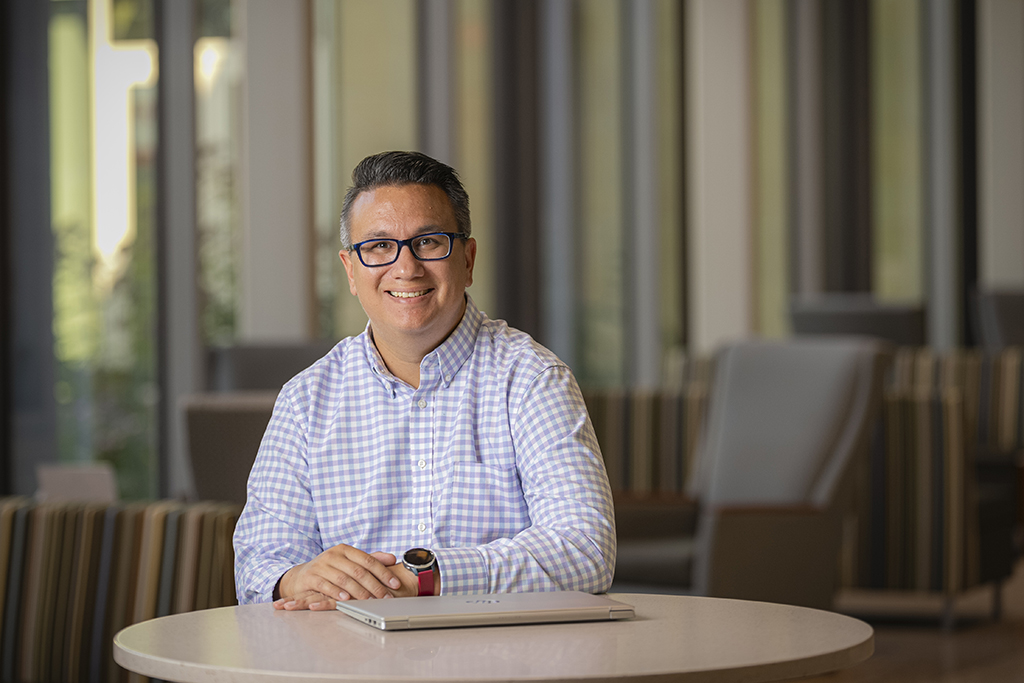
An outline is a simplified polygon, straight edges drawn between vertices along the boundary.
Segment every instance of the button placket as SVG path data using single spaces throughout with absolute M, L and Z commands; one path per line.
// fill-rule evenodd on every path
M 422 501 L 422 506 L 417 503 L 416 508 L 421 521 L 416 522 L 416 528 L 419 533 L 427 533 L 433 523 L 430 510 L 430 501 L 432 484 L 430 480 L 431 476 L 428 466 L 432 449 L 433 433 L 432 414 L 429 396 L 425 398 L 418 398 L 411 404 L 412 422 L 415 427 L 416 435 L 412 442 L 413 450 L 409 453 L 415 476 L 417 493 L 416 498 Z M 421 383 L 421 390 L 426 388 Z

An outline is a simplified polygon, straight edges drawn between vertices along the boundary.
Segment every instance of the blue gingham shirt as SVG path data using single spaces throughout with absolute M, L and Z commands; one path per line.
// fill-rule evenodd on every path
M 412 546 L 433 549 L 438 559 L 443 594 L 559 590 L 606 591 L 615 565 L 616 541 L 611 494 L 599 447 L 579 389 L 568 367 L 527 335 L 481 313 L 467 295 L 467 310 L 458 328 L 420 363 L 420 387 L 415 389 L 390 374 L 373 343 L 369 324 L 362 334 L 342 340 L 330 353 L 286 384 L 279 395 L 248 481 L 247 502 L 234 534 L 236 591 L 241 603 L 270 601 L 278 579 L 291 567 L 311 560 L 325 549 L 343 543 L 364 550 L 401 554 Z

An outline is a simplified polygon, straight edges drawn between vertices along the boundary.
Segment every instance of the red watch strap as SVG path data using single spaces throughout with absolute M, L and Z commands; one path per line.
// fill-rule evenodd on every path
M 418 593 L 419 596 L 430 596 L 434 595 L 434 569 L 421 571 L 417 574 L 419 590 Z

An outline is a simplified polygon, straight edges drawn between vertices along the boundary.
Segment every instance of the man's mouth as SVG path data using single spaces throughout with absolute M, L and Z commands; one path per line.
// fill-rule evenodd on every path
M 411 292 L 399 291 L 387 291 L 393 297 L 403 299 L 410 299 L 422 296 L 433 290 L 427 289 L 428 290 L 423 290 Z

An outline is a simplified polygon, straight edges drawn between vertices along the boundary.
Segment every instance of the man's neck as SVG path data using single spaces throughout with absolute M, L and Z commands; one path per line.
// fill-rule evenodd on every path
M 393 338 L 385 338 L 374 331 L 371 321 L 370 329 L 371 339 L 388 369 L 394 376 L 415 388 L 419 388 L 420 378 L 420 365 L 423 358 L 442 344 L 454 331 L 462 321 L 465 315 L 466 305 L 464 304 L 462 314 L 452 328 L 439 340 L 424 341 L 423 336 L 417 336 Z
M 389 371 L 396 377 L 414 388 L 418 388 L 420 379 L 420 364 L 422 360 L 432 349 L 420 353 L 415 351 L 407 353 L 397 352 L 386 344 L 382 344 L 380 340 L 374 339 L 374 343 L 384 362 Z

